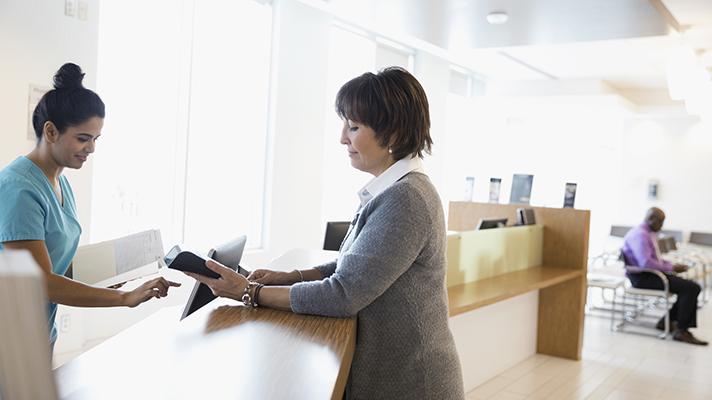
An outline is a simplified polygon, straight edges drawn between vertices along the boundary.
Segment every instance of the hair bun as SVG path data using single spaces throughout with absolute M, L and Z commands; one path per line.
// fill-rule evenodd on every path
M 66 63 L 60 68 L 54 76 L 54 89 L 68 89 L 83 88 L 82 82 L 85 74 L 78 65 L 71 63 Z

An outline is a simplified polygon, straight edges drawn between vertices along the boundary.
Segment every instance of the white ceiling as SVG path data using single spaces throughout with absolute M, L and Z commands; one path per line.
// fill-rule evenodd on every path
M 695 26 L 708 25 L 712 24 L 712 0 L 662 0 L 664 4 L 679 22 L 683 25 Z
M 680 25 L 686 26 L 682 33 L 672 32 L 668 35 L 595 41 L 585 41 L 563 44 L 551 44 L 502 48 L 495 51 L 487 49 L 479 50 L 472 50 L 472 68 L 492 79 L 552 79 L 598 79 L 603 80 L 620 89 L 654 90 L 666 88 L 666 66 L 670 51 L 682 43 L 688 44 L 701 53 L 707 51 L 703 59 L 708 67 L 712 66 L 712 0 L 664 0 L 664 4 Z M 492 59 L 502 58 L 501 52 L 544 73 L 529 75 L 525 74 L 519 75 L 509 74 L 504 70 L 491 67 Z
M 382 27 L 393 35 L 403 34 L 428 43 L 455 55 L 457 60 L 464 60 L 465 66 L 491 80 L 552 80 L 589 79 L 602 80 L 619 89 L 656 90 L 666 88 L 665 71 L 669 50 L 683 42 L 700 52 L 709 51 L 703 58 L 712 68 L 712 0 L 330 0 L 329 7 L 339 17 L 372 29 Z M 510 19 L 505 25 L 495 26 L 487 24 L 485 17 L 490 11 L 506 11 Z M 680 34 L 675 30 L 676 22 L 683 27 Z

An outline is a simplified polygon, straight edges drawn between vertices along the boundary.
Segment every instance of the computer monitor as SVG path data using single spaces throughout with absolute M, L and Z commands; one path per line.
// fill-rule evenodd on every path
M 522 225 L 532 225 L 536 224 L 534 209 L 530 208 L 519 208 L 516 210 L 517 220 L 517 225 L 521 226 Z
M 247 238 L 244 235 L 221 245 L 217 246 L 209 251 L 207 256 L 232 269 L 245 276 L 249 275 L 249 271 L 245 270 L 239 265 L 246 243 Z M 191 314 L 216 298 L 209 287 L 199 282 L 196 282 L 181 316 L 181 320 L 185 318 Z
M 496 218 L 486 219 L 484 218 L 479 220 L 479 222 L 476 228 L 478 230 L 505 227 L 507 222 L 507 218 Z
M 324 242 L 323 249 L 326 250 L 331 250 L 338 251 L 348 231 L 350 225 L 350 221 L 331 221 L 327 222 Z

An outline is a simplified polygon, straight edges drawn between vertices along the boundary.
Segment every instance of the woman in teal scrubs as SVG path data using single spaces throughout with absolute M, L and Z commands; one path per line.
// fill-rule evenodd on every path
M 58 304 L 87 307 L 136 306 L 154 297 L 158 298 L 167 296 L 169 287 L 180 285 L 160 277 L 151 280 L 130 292 L 89 286 L 64 276 L 70 266 L 78 245 L 81 227 L 77 219 L 76 207 L 72 189 L 66 177 L 62 173 L 65 168 L 80 169 L 95 149 L 95 143 L 101 133 L 105 113 L 104 104 L 97 94 L 81 85 L 84 75 L 79 66 L 69 63 L 62 66 L 54 77 L 54 89 L 45 94 L 35 108 L 32 121 L 37 139 L 37 146 L 26 156 L 19 157 L 0 172 L 0 249 L 28 249 L 45 273 L 49 301 L 48 314 L 51 344 L 56 341 L 57 333 L 54 322 Z

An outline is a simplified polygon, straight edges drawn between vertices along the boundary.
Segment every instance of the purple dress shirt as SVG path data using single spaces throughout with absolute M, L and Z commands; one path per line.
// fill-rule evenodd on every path
M 640 267 L 655 269 L 664 272 L 673 272 L 673 265 L 669 262 L 661 259 L 657 245 L 657 233 L 652 231 L 645 222 L 640 225 L 630 230 L 624 237 L 624 244 L 622 250 L 628 263 Z

